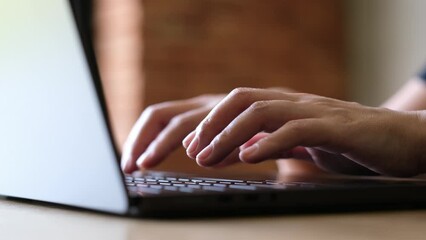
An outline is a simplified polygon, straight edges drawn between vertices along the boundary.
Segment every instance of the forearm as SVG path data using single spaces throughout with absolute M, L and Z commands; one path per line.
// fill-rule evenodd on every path
M 381 106 L 387 108 L 394 110 L 409 111 L 418 110 L 422 110 L 426 109 L 426 82 L 418 78 L 414 78 L 409 81 L 396 93 Z

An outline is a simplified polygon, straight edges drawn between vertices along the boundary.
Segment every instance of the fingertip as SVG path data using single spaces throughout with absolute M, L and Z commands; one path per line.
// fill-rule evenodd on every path
M 121 162 L 121 168 L 123 172 L 127 172 L 127 161 L 124 161 L 123 159 L 119 162 Z
M 145 153 L 143 154 L 137 159 L 136 164 L 138 168 L 141 168 L 143 166 L 145 159 Z
M 199 138 L 197 137 L 193 139 L 189 145 L 186 152 L 189 157 L 193 159 L 195 159 L 197 154 L 197 150 L 199 145 Z
M 132 160 L 129 154 L 123 153 L 123 154 L 120 161 L 121 163 L 121 168 L 124 173 L 130 173 L 131 169 L 131 162 Z
M 200 152 L 196 157 L 197 164 L 198 163 L 202 163 L 203 166 L 209 166 L 209 162 L 210 164 L 209 158 L 213 151 L 213 149 L 212 145 L 209 145 Z
M 137 167 L 142 170 L 144 169 L 151 168 L 156 165 L 155 158 L 154 154 L 150 152 L 145 152 L 140 156 L 136 162 Z
M 242 161 L 248 163 L 256 163 L 255 158 L 258 152 L 259 148 L 258 144 L 255 144 L 245 149 L 240 152 L 239 156 L 241 160 Z

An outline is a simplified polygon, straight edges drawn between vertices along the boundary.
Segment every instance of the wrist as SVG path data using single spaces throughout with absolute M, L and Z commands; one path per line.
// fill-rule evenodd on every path
M 270 90 L 279 91 L 286 93 L 294 93 L 298 92 L 294 90 L 294 89 L 282 87 L 271 87 L 266 89 Z

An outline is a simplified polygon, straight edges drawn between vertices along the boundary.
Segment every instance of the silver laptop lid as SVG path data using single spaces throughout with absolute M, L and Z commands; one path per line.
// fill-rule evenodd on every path
M 67 0 L 14 0 L 0 2 L 0 195 L 45 201 L 114 213 L 125 213 L 128 208 L 128 200 L 115 154 L 82 46 L 71 9 Z

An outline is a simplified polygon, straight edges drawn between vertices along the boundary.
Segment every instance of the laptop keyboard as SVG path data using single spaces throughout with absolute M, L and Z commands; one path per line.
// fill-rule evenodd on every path
M 125 183 L 130 193 L 144 196 L 149 195 L 153 195 L 165 193 L 186 193 L 217 192 L 240 191 L 248 191 L 280 189 L 289 189 L 312 188 L 317 187 L 316 184 L 308 183 L 282 183 L 272 180 L 253 181 L 249 180 L 233 180 L 225 179 L 203 178 L 165 177 L 167 176 L 147 176 L 139 177 L 125 176 Z

